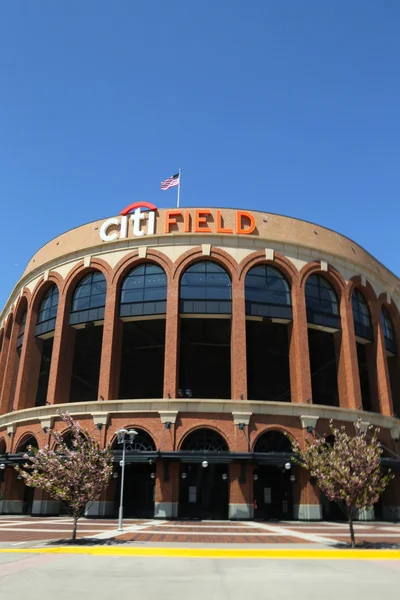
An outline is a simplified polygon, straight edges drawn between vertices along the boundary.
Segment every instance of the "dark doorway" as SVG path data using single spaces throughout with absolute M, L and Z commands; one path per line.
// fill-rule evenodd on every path
M 41 356 L 41 360 L 36 397 L 35 406 L 44 406 L 46 403 L 50 370 L 54 338 L 52 337 L 47 339 L 41 340 L 37 339 L 36 342 L 42 346 Z
M 103 326 L 95 326 L 94 323 L 87 323 L 84 328 L 77 329 L 76 334 L 70 393 L 70 402 L 96 401 L 98 397 L 98 390 L 103 332 Z
M 123 500 L 124 512 L 124 517 L 131 518 L 152 518 L 154 515 L 154 499 L 155 479 L 151 478 L 151 473 L 155 471 L 154 467 L 146 463 L 132 463 L 125 466 L 124 501 Z M 121 468 L 119 474 L 119 483 L 116 496 L 116 514 L 118 514 L 118 508 L 120 500 Z
M 308 328 L 308 335 L 312 387 L 313 403 L 328 406 L 339 406 L 335 341 L 334 334 L 316 329 Z
M 192 464 L 183 464 L 181 468 L 181 473 L 179 503 L 179 510 L 180 518 L 189 519 L 225 520 L 228 518 L 229 490 L 228 466 L 214 463 L 209 463 L 207 467 L 203 467 L 201 463 L 194 463 Z
M 357 351 L 358 366 L 359 372 L 360 384 L 362 400 L 362 406 L 364 410 L 370 411 L 372 410 L 371 405 L 370 382 L 370 377 L 368 368 L 367 351 L 366 352 L 367 346 L 359 342 L 356 343 Z
M 29 514 L 29 516 L 32 512 L 35 488 L 27 486 L 25 486 L 24 489 L 24 493 L 22 509 L 22 513 L 25 514 Z
M 247 368 L 248 384 L 248 396 L 250 400 L 285 401 L 290 402 L 291 398 L 290 393 L 289 346 L 288 328 L 286 324 L 275 323 L 266 319 L 262 321 L 247 320 L 246 325 Z
M 231 399 L 231 367 L 230 354 L 231 320 L 220 318 L 181 318 L 180 335 L 180 368 L 179 387 L 183 390 L 190 389 L 194 398 L 212 398 Z
M 254 506 L 254 518 L 260 520 L 288 520 L 293 519 L 293 504 L 292 483 L 290 480 L 290 471 L 285 470 L 283 465 L 279 467 L 275 466 L 258 466 L 255 471 L 254 492 L 255 505 Z
M 322 517 L 324 521 L 345 521 L 346 517 L 344 513 L 340 507 L 338 503 L 331 501 L 321 492 Z
M 163 398 L 165 339 L 165 318 L 157 319 L 134 320 L 123 324 L 123 334 L 120 381 L 119 398 L 124 399 L 147 398 Z

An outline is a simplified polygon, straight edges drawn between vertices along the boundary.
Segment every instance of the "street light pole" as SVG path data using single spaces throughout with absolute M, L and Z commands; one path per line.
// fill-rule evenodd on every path
M 121 444 L 122 442 L 123 449 L 122 460 L 120 464 L 122 470 L 121 473 L 120 502 L 119 510 L 118 531 L 122 531 L 123 529 L 122 525 L 123 517 L 123 506 L 124 484 L 125 466 L 126 448 L 127 436 L 129 436 L 129 441 L 131 444 L 138 433 L 134 430 L 130 430 L 122 429 L 117 431 L 117 435 L 118 443 Z

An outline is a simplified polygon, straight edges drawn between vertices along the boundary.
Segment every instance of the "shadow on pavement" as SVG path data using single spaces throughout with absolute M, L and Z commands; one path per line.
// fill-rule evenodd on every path
M 360 543 L 356 543 L 355 549 L 400 549 L 400 543 L 372 542 L 362 542 Z M 351 551 L 351 544 L 342 542 L 336 544 L 332 547 L 340 549 L 349 548 Z
M 64 539 L 52 540 L 46 543 L 48 546 L 55 545 L 59 546 L 60 545 L 90 546 L 109 546 L 126 544 L 128 542 L 125 540 L 121 540 L 117 538 L 98 539 L 96 538 L 80 538 L 73 540 L 70 538 Z

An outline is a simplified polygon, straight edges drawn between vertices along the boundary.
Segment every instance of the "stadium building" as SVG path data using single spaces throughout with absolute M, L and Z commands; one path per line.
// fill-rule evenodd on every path
M 310 476 L 291 461 L 291 440 L 328 433 L 330 419 L 352 430 L 356 420 L 379 427 L 384 450 L 382 463 L 398 472 L 374 510 L 360 512 L 359 519 L 395 519 L 400 512 L 400 421 L 395 414 L 400 415 L 400 280 L 356 243 L 333 231 L 308 222 L 269 213 L 221 208 L 159 209 L 143 201 L 126 207 L 118 216 L 82 225 L 48 242 L 33 256 L 0 315 L 0 509 L 2 513 L 59 514 L 59 504 L 40 491 L 25 487 L 13 467 L 20 462 L 29 444 L 40 448 L 49 442 L 49 428 L 62 429 L 61 413 L 67 411 L 104 444 L 110 443 L 115 453 L 114 476 L 104 495 L 90 508 L 89 515 L 117 515 L 121 474 L 121 450 L 115 432 L 121 428 L 133 429 L 138 433 L 127 449 L 124 494 L 125 517 L 233 519 L 335 519 L 335 507 L 324 498 Z

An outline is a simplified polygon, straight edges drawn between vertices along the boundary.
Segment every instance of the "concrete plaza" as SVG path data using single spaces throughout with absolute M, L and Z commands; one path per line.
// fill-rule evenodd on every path
M 2 598 L 24 600 L 28 597 L 34 600 L 68 600 L 72 597 L 104 600 L 116 597 L 142 598 L 146 600 L 182 599 L 195 600 L 231 600 L 276 599 L 319 600 L 322 596 L 327 600 L 363 598 L 363 600 L 374 600 L 383 595 L 389 600 L 398 598 L 398 586 L 400 574 L 400 560 L 298 560 L 178 558 L 100 555 L 0 553 L 0 573 Z

